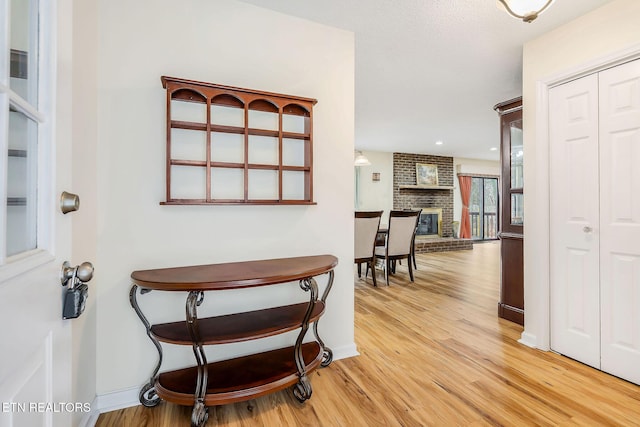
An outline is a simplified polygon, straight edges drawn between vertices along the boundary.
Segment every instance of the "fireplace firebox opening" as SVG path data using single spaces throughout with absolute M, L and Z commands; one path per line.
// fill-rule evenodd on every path
M 416 235 L 426 238 L 435 238 L 442 237 L 442 208 L 422 208 L 418 224 Z

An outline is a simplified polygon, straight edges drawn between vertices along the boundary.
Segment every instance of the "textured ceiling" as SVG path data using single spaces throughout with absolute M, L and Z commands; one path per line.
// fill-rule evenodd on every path
M 522 46 L 526 42 L 612 0 L 556 0 L 535 22 L 528 24 L 517 20 L 498 8 L 496 0 L 242 0 L 247 3 L 355 32 L 355 149 L 420 153 L 497 160 L 500 153 L 489 148 L 499 146 L 499 121 L 492 107 L 498 103 L 522 95 Z

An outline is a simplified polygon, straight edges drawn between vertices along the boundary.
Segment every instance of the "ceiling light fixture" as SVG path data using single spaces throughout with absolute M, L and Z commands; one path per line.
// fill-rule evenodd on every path
M 536 19 L 539 15 L 549 7 L 554 0 L 497 0 L 510 15 L 529 23 Z
M 370 161 L 364 155 L 361 151 L 356 151 L 355 154 L 356 154 L 354 162 L 354 166 L 358 167 L 359 166 L 366 166 L 371 165 Z

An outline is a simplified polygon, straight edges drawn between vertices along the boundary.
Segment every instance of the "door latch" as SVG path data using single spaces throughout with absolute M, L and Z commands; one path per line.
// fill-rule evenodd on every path
M 67 287 L 64 297 L 62 318 L 67 319 L 78 318 L 84 310 L 88 294 L 88 287 L 86 282 L 90 281 L 93 276 L 94 268 L 90 262 L 84 262 L 78 266 L 72 267 L 68 261 L 65 261 L 62 266 L 60 277 L 62 286 Z

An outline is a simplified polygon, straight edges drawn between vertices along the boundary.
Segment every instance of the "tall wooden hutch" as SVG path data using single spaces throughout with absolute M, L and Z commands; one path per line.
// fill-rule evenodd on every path
M 523 172 L 522 97 L 497 104 L 494 108 L 500 116 L 501 134 L 501 221 L 499 237 L 501 241 L 501 289 L 498 311 L 499 317 L 524 325 L 523 252 L 523 237 L 524 215 L 523 203 L 524 193 Z

